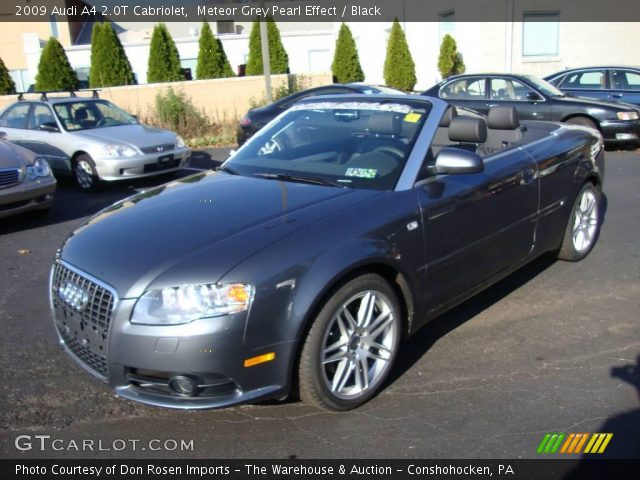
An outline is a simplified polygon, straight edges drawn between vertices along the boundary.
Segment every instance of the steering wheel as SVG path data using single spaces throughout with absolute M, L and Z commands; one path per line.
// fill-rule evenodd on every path
M 374 149 L 373 152 L 378 152 L 387 154 L 396 158 L 400 160 L 404 159 L 405 154 L 400 148 L 387 145 L 388 146 L 381 146 Z
M 274 138 L 272 138 L 264 144 L 258 151 L 258 155 L 267 155 L 276 152 L 282 151 L 283 147 L 279 141 Z

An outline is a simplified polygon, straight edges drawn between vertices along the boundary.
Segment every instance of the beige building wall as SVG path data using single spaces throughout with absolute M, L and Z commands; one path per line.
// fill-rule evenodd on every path
M 29 33 L 36 34 L 41 41 L 47 41 L 52 35 L 52 28 L 49 22 L 2 22 L 2 37 L 0 40 L 0 56 L 9 70 L 27 69 L 28 67 L 23 39 L 23 34 Z M 58 39 L 63 46 L 67 47 L 71 45 L 70 24 L 63 18 L 64 21 L 56 20 L 58 36 Z
M 148 118 L 153 115 L 156 95 L 170 88 L 183 92 L 190 97 L 195 105 L 202 110 L 214 120 L 219 121 L 226 119 L 239 119 L 250 107 L 251 100 L 261 100 L 264 96 L 264 76 L 250 76 L 237 78 L 205 80 L 106 88 L 100 91 L 100 97 L 110 101 L 127 111 L 138 116 L 142 119 Z M 332 74 L 321 74 L 305 75 L 302 79 L 307 87 L 317 86 L 332 83 Z M 288 83 L 288 75 L 274 75 L 272 79 L 272 86 L 275 89 Z M 0 96 L 0 110 L 16 101 L 16 95 Z M 28 99 L 37 99 L 38 95 L 34 94 L 24 97 Z

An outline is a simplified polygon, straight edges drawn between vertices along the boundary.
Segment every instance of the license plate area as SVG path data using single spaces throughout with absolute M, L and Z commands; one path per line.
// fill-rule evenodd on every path
M 84 318 L 83 313 L 69 308 L 63 308 L 59 306 L 56 309 L 56 322 L 59 330 L 67 344 L 70 340 L 77 343 L 85 349 L 95 354 L 102 356 L 106 356 L 106 342 L 108 332 Z

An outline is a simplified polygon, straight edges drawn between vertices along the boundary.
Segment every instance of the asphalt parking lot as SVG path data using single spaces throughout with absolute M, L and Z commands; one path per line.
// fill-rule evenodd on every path
M 0 222 L 0 458 L 88 457 L 178 458 L 535 458 L 537 446 L 547 432 L 614 432 L 607 454 L 614 456 L 640 458 L 640 152 L 606 152 L 606 215 L 599 242 L 585 261 L 571 264 L 543 257 L 435 321 L 404 344 L 392 377 L 382 393 L 360 409 L 347 413 L 325 413 L 293 400 L 244 406 L 215 411 L 173 411 L 144 406 L 116 398 L 108 387 L 90 377 L 70 360 L 57 343 L 48 308 L 47 277 L 54 253 L 68 233 L 86 216 L 129 194 L 169 180 L 160 178 L 106 187 L 96 194 L 83 194 L 68 183 L 60 184 L 55 205 L 47 217 L 25 216 Z M 193 451 L 155 451 L 127 448 L 122 451 L 18 451 L 13 444 L 16 436 L 27 434 L 79 441 L 89 438 L 112 446 L 115 439 L 139 439 L 142 445 L 150 439 L 193 440 Z M 194 168 L 210 168 L 226 157 L 225 149 L 196 154 Z

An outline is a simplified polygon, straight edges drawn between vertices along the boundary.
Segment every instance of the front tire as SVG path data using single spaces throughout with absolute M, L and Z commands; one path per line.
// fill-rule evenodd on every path
M 589 182 L 584 185 L 578 194 L 574 203 L 565 231 L 563 239 L 558 255 L 559 259 L 570 261 L 578 261 L 584 258 L 592 249 L 599 235 L 600 223 L 600 193 L 593 184 Z
M 90 155 L 86 154 L 82 154 L 75 158 L 72 164 L 73 177 L 77 186 L 84 191 L 95 191 L 99 185 L 99 179 L 94 162 Z
M 338 411 L 350 410 L 363 404 L 377 393 L 386 380 L 398 350 L 402 332 L 401 310 L 397 296 L 389 283 L 377 274 L 365 274 L 350 281 L 337 290 L 325 303 L 316 317 L 306 338 L 302 351 L 298 370 L 299 390 L 300 397 L 304 402 L 325 410 Z

